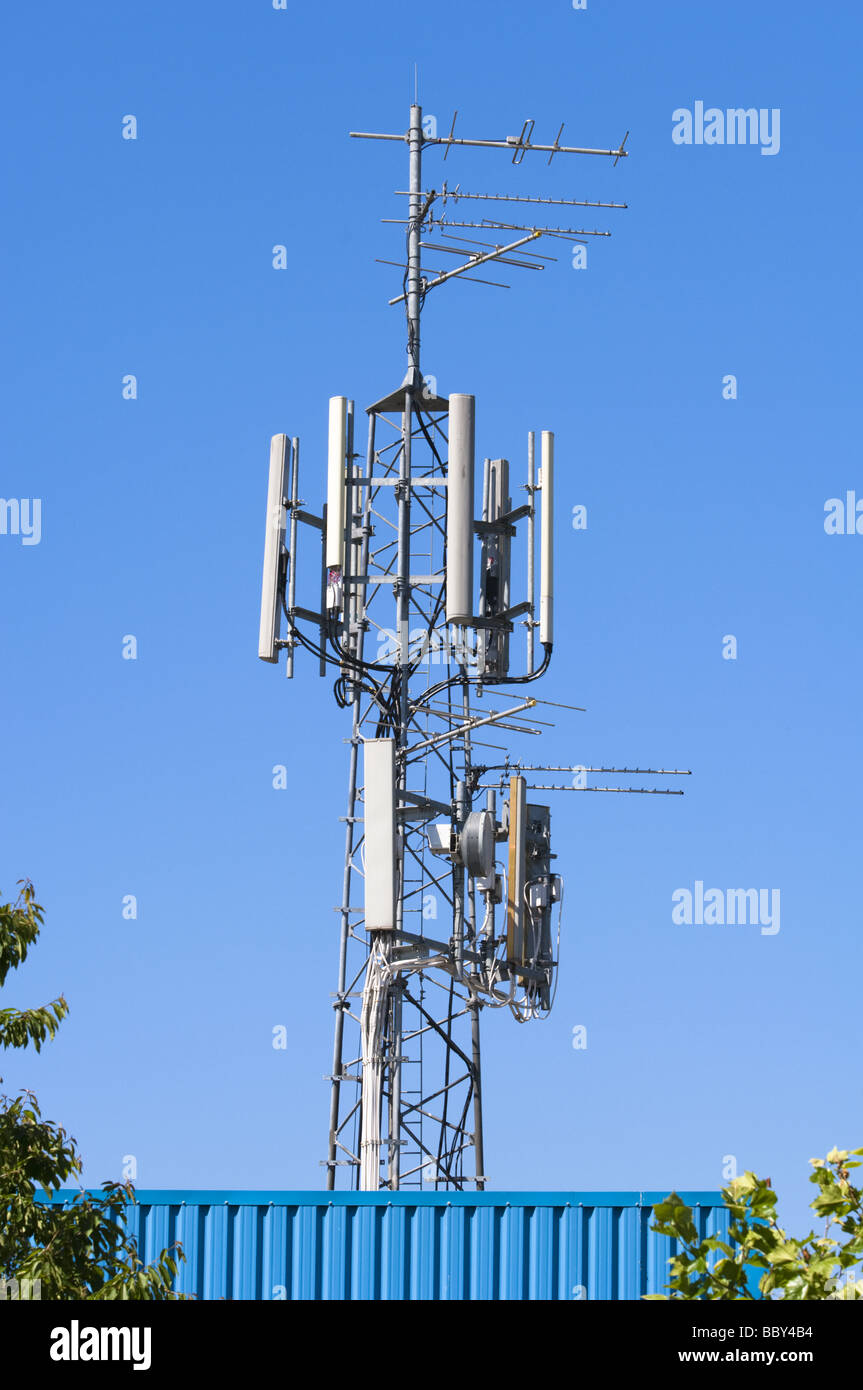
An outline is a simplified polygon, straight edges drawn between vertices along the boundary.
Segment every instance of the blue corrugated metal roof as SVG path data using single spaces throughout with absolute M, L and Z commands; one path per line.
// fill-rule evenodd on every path
M 304 1190 L 136 1189 L 137 1202 L 147 1204 L 206 1204 L 303 1206 L 308 1205 L 440 1205 L 495 1206 L 508 1205 L 555 1206 L 580 1205 L 626 1207 L 655 1205 L 669 1195 L 670 1188 L 653 1191 L 496 1191 L 473 1192 L 404 1190 L 397 1192 L 328 1192 Z M 678 1192 L 684 1202 L 691 1206 L 721 1206 L 721 1193 L 713 1190 Z M 76 1189 L 62 1189 L 53 1197 L 53 1201 L 66 1201 L 76 1195 Z M 38 1200 L 48 1200 L 39 1194 Z
M 187 1257 L 176 1280 L 179 1291 L 204 1299 L 419 1300 L 509 1300 L 637 1299 L 646 1293 L 663 1291 L 674 1244 L 650 1231 L 653 1205 L 668 1192 L 381 1192 L 377 1193 L 192 1190 L 138 1190 L 136 1204 L 127 1208 L 129 1227 L 146 1262 L 179 1240 Z M 702 1232 L 727 1235 L 728 1217 L 718 1192 L 705 1191 L 680 1194 L 694 1210 Z M 52 1200 L 66 1202 L 75 1194 L 64 1190 Z

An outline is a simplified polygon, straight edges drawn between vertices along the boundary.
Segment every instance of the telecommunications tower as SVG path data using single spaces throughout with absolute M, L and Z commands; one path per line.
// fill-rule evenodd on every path
M 536 684 L 548 669 L 553 647 L 553 539 L 554 433 L 529 434 L 524 502 L 518 503 L 508 457 L 475 457 L 476 409 L 472 394 L 441 395 L 420 368 L 421 313 L 429 291 L 493 263 L 539 270 L 549 258 L 532 249 L 541 238 L 572 242 L 610 233 L 535 223 L 528 211 L 540 206 L 623 208 L 622 204 L 424 186 L 423 155 L 434 147 L 446 159 L 458 146 L 507 150 L 517 166 L 530 154 L 626 157 L 625 138 L 615 150 L 565 146 L 533 143 L 533 121 L 503 140 L 468 139 L 424 130 L 422 109 L 414 103 L 405 134 L 351 134 L 407 145 L 409 179 L 402 219 L 406 240 L 400 292 L 388 302 L 405 307 L 408 367 L 400 384 L 366 409 L 367 437 L 359 441 L 353 400 L 337 395 L 329 400 L 326 501 L 317 515 L 301 499 L 299 438 L 277 433 L 271 441 L 259 656 L 294 673 L 295 660 L 310 656 L 350 719 L 349 763 L 326 1175 L 328 1189 L 483 1188 L 487 1180 L 483 1144 L 480 1024 L 484 1009 L 506 1009 L 521 1023 L 547 1015 L 555 992 L 563 882 L 551 846 L 551 810 L 527 797 L 533 790 L 640 791 L 647 789 L 536 783 L 530 774 L 567 770 L 510 760 L 501 733 L 540 733 Z M 299 527 L 318 533 L 321 549 L 309 607 L 297 603 Z M 511 562 L 514 537 L 524 524 L 527 580 L 519 594 Z M 460 202 L 494 203 L 494 217 L 452 217 Z M 582 769 L 648 773 L 659 769 Z

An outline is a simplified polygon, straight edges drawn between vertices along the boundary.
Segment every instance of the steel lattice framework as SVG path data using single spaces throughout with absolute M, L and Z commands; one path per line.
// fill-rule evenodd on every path
M 366 1144 L 369 1175 L 386 1156 L 385 1184 L 393 1189 L 423 1180 L 459 1188 L 469 1181 L 482 1186 L 482 1129 L 478 999 L 455 964 L 457 939 L 470 956 L 476 945 L 475 903 L 456 867 L 431 856 L 426 835 L 428 816 L 452 814 L 459 790 L 472 782 L 470 732 L 450 737 L 472 714 L 465 652 L 452 651 L 443 605 L 446 563 L 446 417 L 427 409 L 415 390 L 405 389 L 403 411 L 370 410 L 365 469 L 355 477 L 350 522 L 355 569 L 344 576 L 353 614 L 352 653 L 360 662 L 368 655 L 364 645 L 376 636 L 376 668 L 404 650 L 405 660 L 370 673 L 372 681 L 344 680 L 353 713 L 328 1163 L 330 1187 L 338 1165 L 350 1166 L 358 1183 L 363 1173 L 361 1146 Z M 400 886 L 395 933 L 373 943 L 364 928 L 363 902 L 363 788 L 358 783 L 360 745 L 365 737 L 396 739 L 400 790 Z M 368 1123 L 369 1071 L 376 1067 L 384 1120 L 379 1137 Z M 378 448 L 379 431 L 385 426 L 398 434 Z M 367 1124 L 362 1124 L 364 1080 Z M 441 936 L 439 921 L 451 923 Z

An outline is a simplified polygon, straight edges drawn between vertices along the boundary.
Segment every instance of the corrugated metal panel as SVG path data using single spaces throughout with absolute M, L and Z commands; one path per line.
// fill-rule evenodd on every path
M 185 1191 L 138 1191 L 138 1204 L 128 1209 L 129 1227 L 146 1262 L 179 1240 L 187 1257 L 178 1274 L 177 1289 L 202 1299 L 291 1300 L 633 1300 L 664 1289 L 674 1243 L 651 1232 L 652 1206 L 667 1193 L 348 1193 Z M 681 1194 L 694 1211 L 702 1234 L 727 1236 L 729 1219 L 717 1191 Z

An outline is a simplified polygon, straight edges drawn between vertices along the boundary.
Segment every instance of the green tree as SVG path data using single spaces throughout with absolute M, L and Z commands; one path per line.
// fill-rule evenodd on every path
M 103 1183 L 101 1194 L 88 1194 L 81 1188 L 67 1206 L 36 1200 L 38 1188 L 48 1197 L 83 1170 L 74 1140 L 60 1127 L 43 1119 L 35 1096 L 26 1089 L 13 1099 L 0 1093 L 0 1297 L 35 1295 L 44 1299 L 161 1300 L 176 1298 L 171 1286 L 182 1251 L 164 1251 L 153 1264 L 144 1266 L 123 1225 L 124 1208 L 135 1199 L 132 1183 Z M 0 902 L 0 989 L 11 971 L 22 965 L 40 932 L 44 915 L 29 881 L 21 881 L 15 902 Z M 36 1047 L 53 1037 L 69 1008 L 62 995 L 46 1006 L 26 1010 L 0 1009 L 0 1049 Z
M 814 1170 L 809 1179 L 819 1188 L 810 1208 L 825 1222 L 822 1236 L 813 1231 L 801 1239 L 791 1238 L 776 1222 L 777 1195 L 768 1182 L 749 1172 L 731 1181 L 721 1194 L 731 1217 L 728 1242 L 716 1236 L 700 1238 L 690 1209 L 674 1191 L 654 1208 L 654 1231 L 678 1242 L 678 1253 L 670 1259 L 671 1277 L 666 1294 L 647 1295 L 652 1299 L 748 1300 L 777 1298 L 786 1300 L 863 1299 L 863 1193 L 850 1182 L 850 1172 L 859 1166 L 863 1148 L 850 1151 L 833 1148 L 826 1158 L 809 1160 Z M 840 1240 L 827 1233 L 837 1228 L 845 1237 Z

